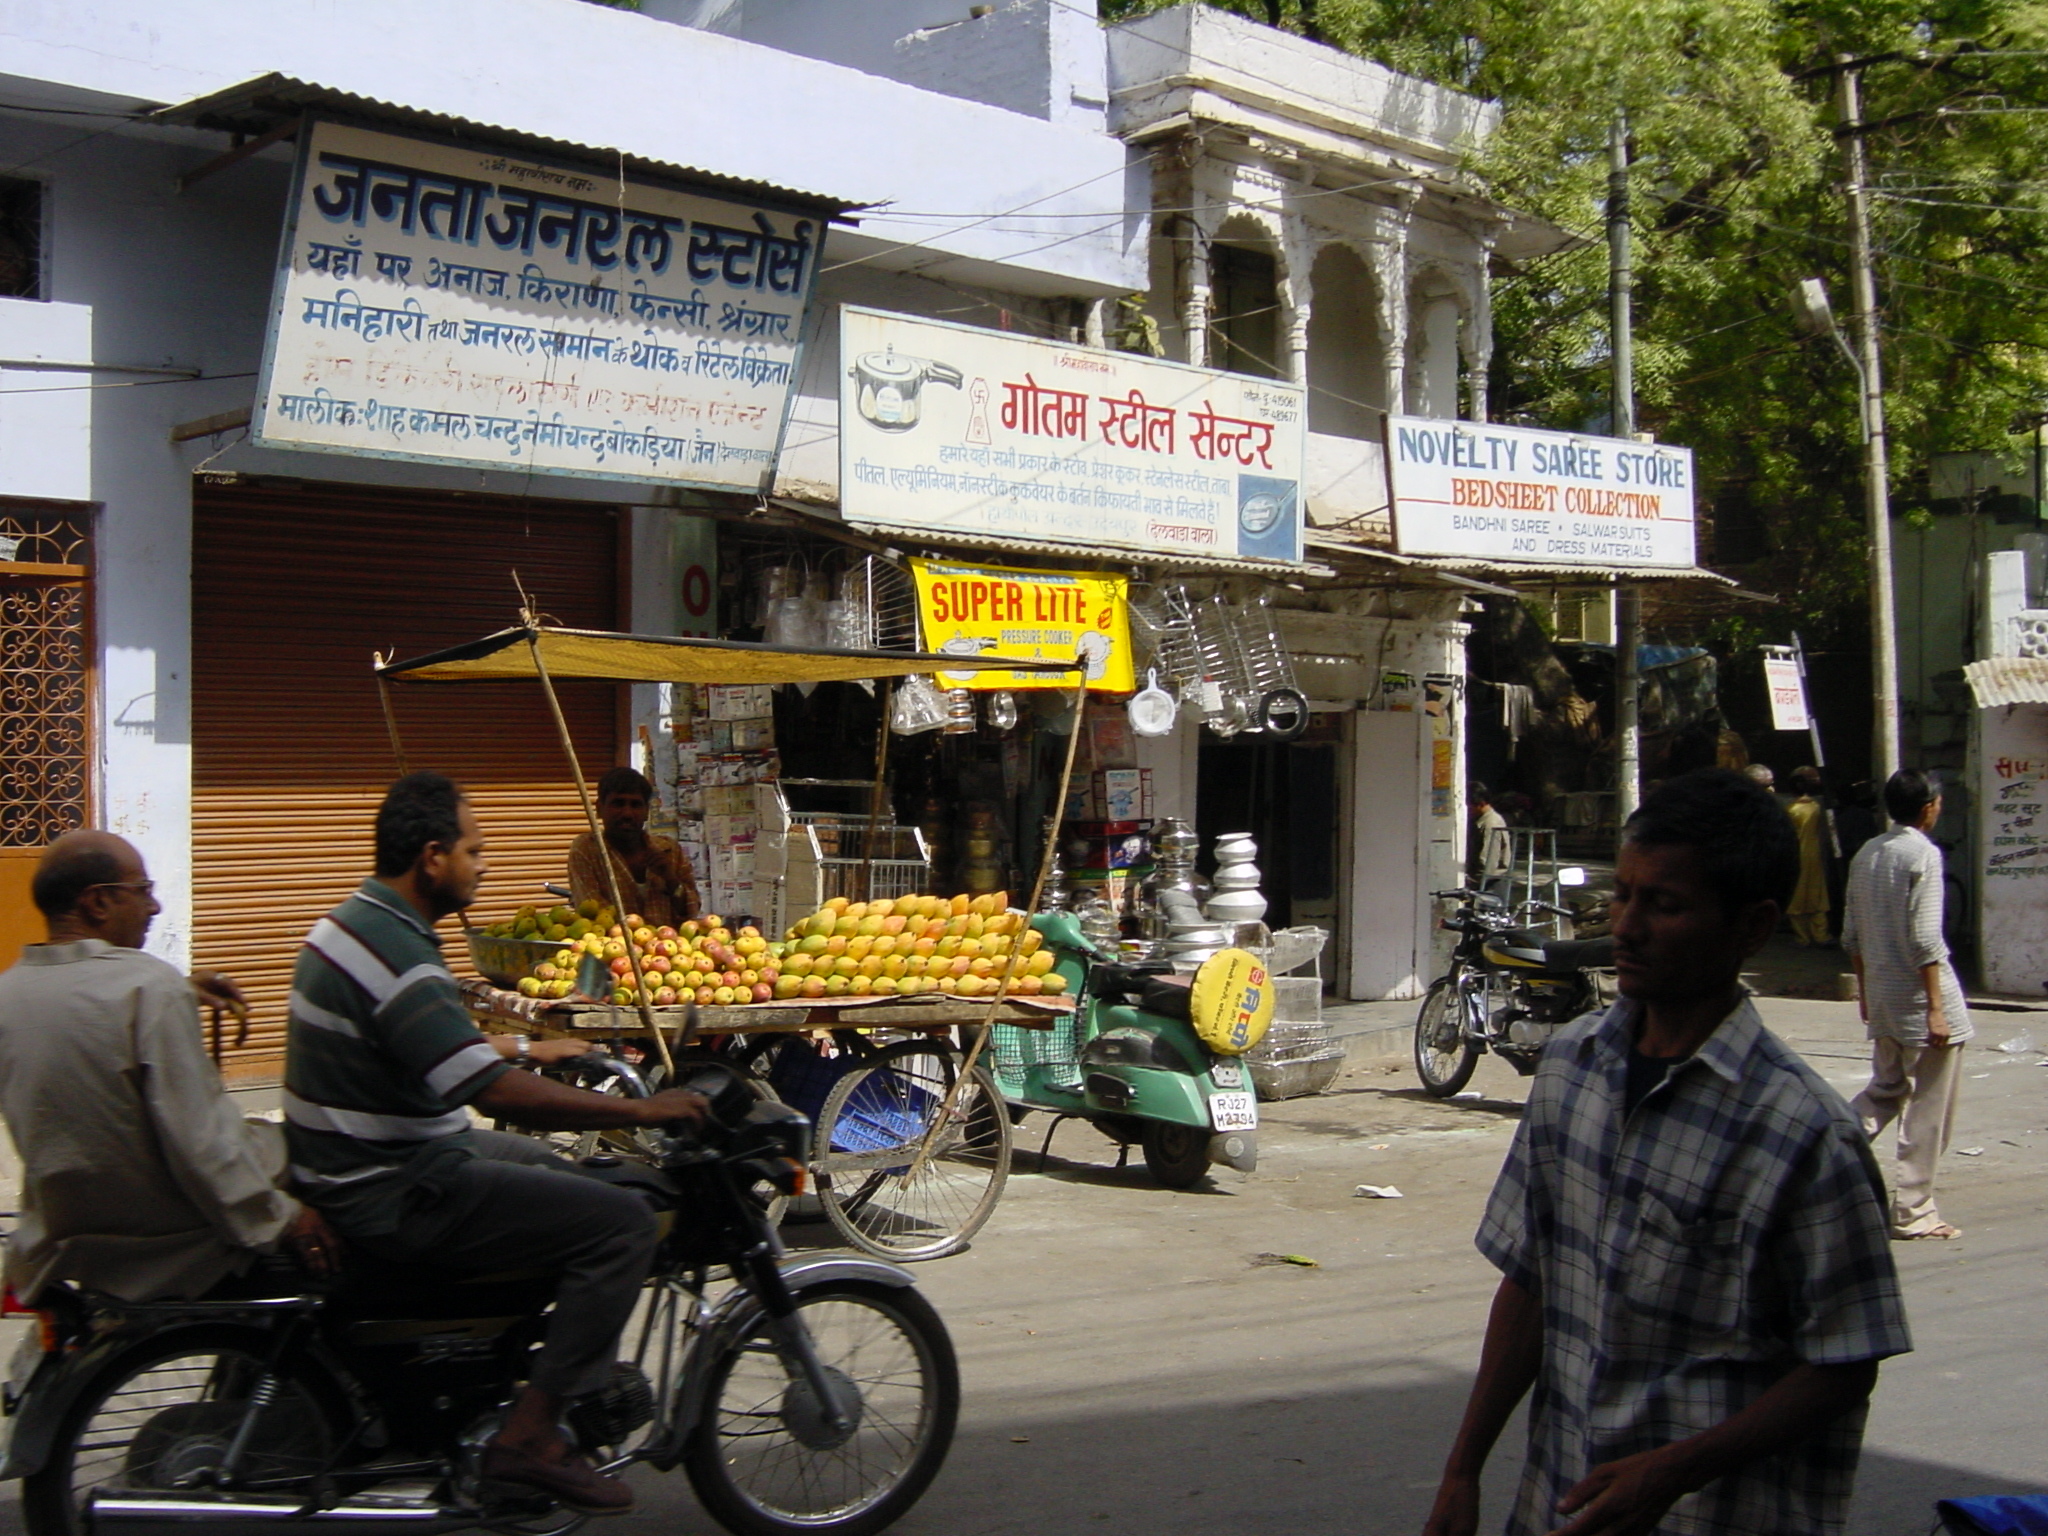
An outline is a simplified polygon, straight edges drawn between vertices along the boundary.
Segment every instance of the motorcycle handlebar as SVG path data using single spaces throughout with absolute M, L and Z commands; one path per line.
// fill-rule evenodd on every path
M 582 1056 L 567 1059 L 560 1063 L 561 1067 L 587 1072 L 594 1072 L 619 1078 L 625 1096 L 633 1098 L 652 1097 L 652 1090 L 638 1070 L 625 1060 L 605 1054 L 593 1052 Z

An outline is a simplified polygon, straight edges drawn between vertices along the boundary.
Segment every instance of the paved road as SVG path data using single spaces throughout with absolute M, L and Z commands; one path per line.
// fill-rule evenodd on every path
M 1517 1117 L 1522 1081 L 1492 1059 L 1482 1064 L 1473 1096 L 1443 1105 L 1420 1096 L 1405 1060 L 1358 1061 L 1328 1095 L 1268 1108 L 1260 1172 L 1178 1195 L 1154 1187 L 1140 1167 L 1115 1170 L 1113 1150 L 1085 1125 L 1062 1126 L 1043 1175 L 1025 1154 L 991 1225 L 968 1254 L 920 1268 L 920 1280 L 949 1321 L 962 1358 L 967 1402 L 953 1457 L 925 1502 L 895 1529 L 904 1536 L 1133 1532 L 1177 1536 L 1379 1536 L 1418 1529 L 1465 1392 L 1494 1275 L 1471 1249 L 1470 1234 Z M 2048 1018 L 1988 1014 L 1972 1054 L 1957 1148 L 1943 1167 L 1943 1211 L 1967 1231 L 1961 1242 L 1899 1245 L 1919 1351 L 1887 1367 L 1877 1394 L 1852 1533 L 1922 1536 L 1936 1496 L 2048 1489 L 2041 1430 L 2048 1387 L 2042 1339 L 2047 1069 L 2039 1052 L 2008 1055 L 1989 1048 L 2025 1030 L 2048 1047 Z M 1773 1000 L 1766 1016 L 1845 1092 L 1860 1086 L 1863 1045 L 1849 1004 Z M 642 1474 L 642 1513 L 607 1525 L 607 1536 L 708 1536 L 717 1529 L 694 1505 L 682 1478 Z M 1401 1201 L 1354 1199 L 1358 1182 L 1399 1186 Z M 1306 1254 L 1317 1268 L 1253 1264 L 1258 1253 Z M 1514 1471 L 1506 1452 L 1489 1486 L 1496 1509 Z M 0 1506 L 0 1534 L 19 1528 L 13 1503 Z M 1034 1116 L 1024 1133 L 1034 1150 L 1044 1122 Z

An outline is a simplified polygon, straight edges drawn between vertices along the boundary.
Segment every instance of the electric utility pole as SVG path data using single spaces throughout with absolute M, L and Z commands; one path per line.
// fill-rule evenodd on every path
M 1886 438 L 1878 312 L 1871 249 L 1867 196 L 1867 160 L 1860 110 L 1858 70 L 1847 55 L 1839 56 L 1838 108 L 1847 156 L 1853 295 L 1864 446 L 1864 481 L 1869 544 L 1873 701 L 1873 777 L 1882 782 L 1902 766 Z
M 1608 192 L 1606 210 L 1610 263 L 1610 296 L 1612 431 L 1615 437 L 1631 441 L 1635 435 L 1632 340 L 1632 263 L 1629 203 L 1629 166 L 1626 117 L 1618 113 L 1610 130 Z M 1620 580 L 1615 588 L 1617 772 L 1616 783 L 1616 826 L 1623 825 L 1638 807 L 1640 795 L 1639 656 L 1641 640 L 1640 594 L 1636 585 Z

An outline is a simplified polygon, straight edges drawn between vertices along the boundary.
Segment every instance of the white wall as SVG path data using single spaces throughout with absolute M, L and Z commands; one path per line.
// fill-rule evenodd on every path
M 966 0 L 725 0 L 645 0 L 641 14 L 712 29 L 755 43 L 1031 116 L 1099 128 L 1106 102 L 1104 49 L 1092 4 L 1066 0 L 1006 0 L 984 16 L 973 16 Z
M 180 103 L 275 71 L 377 100 L 670 163 L 939 218 L 870 214 L 855 239 L 874 251 L 909 243 L 924 260 L 939 252 L 1011 266 L 1072 292 L 1074 283 L 1104 291 L 1143 286 L 1143 250 L 1116 218 L 1125 207 L 1125 148 L 1085 121 L 1043 121 L 735 39 L 577 0 L 358 0 L 344 7 L 317 0 L 208 0 L 167 11 L 152 0 L 0 0 L 0 82 L 48 101 L 52 85 L 126 103 Z M 1030 218 L 969 224 L 977 215 L 1036 202 Z
M 89 498 L 90 475 L 91 373 L 62 366 L 89 362 L 93 355 L 91 306 L 0 298 L 0 362 L 52 364 L 42 368 L 0 368 L 0 496 L 82 501 Z
M 1976 872 L 1979 956 L 1984 988 L 1992 992 L 2040 998 L 2048 986 L 2048 812 L 2048 705 L 2016 705 L 1977 711 L 1974 751 L 1978 857 Z

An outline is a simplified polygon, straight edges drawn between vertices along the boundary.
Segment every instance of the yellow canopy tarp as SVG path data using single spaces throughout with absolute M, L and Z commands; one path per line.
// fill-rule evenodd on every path
M 958 673 L 991 669 L 1073 674 L 1077 669 L 1054 662 L 1035 663 L 1008 657 L 776 647 L 761 643 L 521 626 L 423 656 L 377 665 L 378 676 L 404 681 L 449 682 L 537 678 L 531 642 L 536 642 L 542 663 L 551 678 L 737 685 L 852 681 L 944 672 Z

